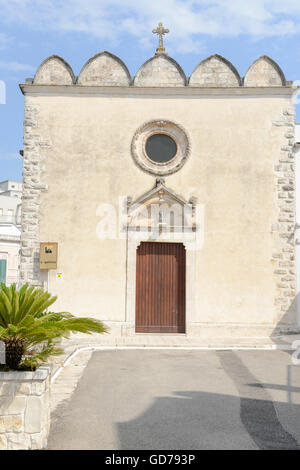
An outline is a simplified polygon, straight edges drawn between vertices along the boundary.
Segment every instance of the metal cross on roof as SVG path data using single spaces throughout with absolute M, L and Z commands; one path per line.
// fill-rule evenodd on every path
M 152 30 L 153 33 L 159 35 L 159 44 L 156 50 L 156 55 L 162 53 L 167 54 L 163 45 L 163 35 L 169 33 L 169 29 L 165 29 L 162 22 L 159 22 L 157 28 Z

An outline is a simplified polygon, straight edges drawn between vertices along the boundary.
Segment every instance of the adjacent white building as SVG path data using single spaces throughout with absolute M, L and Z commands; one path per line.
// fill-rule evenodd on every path
M 0 183 L 0 195 L 2 196 L 6 196 L 15 197 L 20 199 L 22 194 L 22 182 L 20 182 L 12 180 L 6 180 L 1 182 Z
M 22 183 L 17 181 L 8 180 L 0 182 L 0 282 L 5 282 L 8 286 L 14 282 L 19 283 L 20 248 L 20 235 L 21 211 Z

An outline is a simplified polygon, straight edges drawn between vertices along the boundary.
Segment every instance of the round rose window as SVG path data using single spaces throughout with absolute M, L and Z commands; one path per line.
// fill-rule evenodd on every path
M 173 122 L 165 120 L 155 120 L 144 123 L 135 133 L 132 140 L 131 147 L 132 155 L 135 162 L 143 171 L 158 176 L 170 175 L 180 170 L 188 158 L 190 151 L 190 146 L 187 134 L 183 128 L 177 124 Z
M 164 163 L 168 162 L 176 155 L 177 151 L 177 146 L 174 140 L 169 136 L 165 134 L 154 134 L 147 139 L 145 148 L 147 156 L 154 162 L 159 163 Z

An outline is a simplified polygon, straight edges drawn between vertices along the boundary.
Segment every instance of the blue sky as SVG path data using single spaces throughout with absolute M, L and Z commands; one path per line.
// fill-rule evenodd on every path
M 151 32 L 160 20 L 170 31 L 165 40 L 165 47 L 170 56 L 179 62 L 186 74 L 190 75 L 195 66 L 204 58 L 214 53 L 222 55 L 232 62 L 242 77 L 253 61 L 262 54 L 267 54 L 279 64 L 288 80 L 300 80 L 300 0 L 253 0 L 249 2 L 238 0 L 60 0 L 0 0 L 0 79 L 6 84 L 6 104 L 0 104 L 0 179 L 21 179 L 22 161 L 18 151 L 23 148 L 23 97 L 17 84 L 24 82 L 26 77 L 33 77 L 38 65 L 47 57 L 55 53 L 63 57 L 77 74 L 85 62 L 98 51 L 107 50 L 119 56 L 127 65 L 133 76 L 143 62 L 154 54 L 158 39 Z

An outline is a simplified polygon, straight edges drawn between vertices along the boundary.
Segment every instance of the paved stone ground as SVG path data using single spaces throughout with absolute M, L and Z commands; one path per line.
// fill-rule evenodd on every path
M 92 351 L 82 351 L 66 366 L 64 368 L 62 373 L 58 377 L 55 382 L 51 386 L 51 414 L 56 408 L 56 407 L 66 400 L 69 400 L 73 394 L 88 362 L 92 355 Z
M 234 449 L 300 449 L 300 367 L 292 364 L 290 352 L 280 351 L 256 351 L 138 350 L 114 350 L 79 354 L 64 370 L 52 387 L 52 422 L 48 445 L 49 449 Z
M 285 344 L 289 344 L 296 339 L 300 340 L 300 335 L 293 335 L 277 336 L 273 338 L 265 337 L 259 337 L 255 338 L 251 337 L 222 337 L 210 338 L 195 336 L 197 337 L 191 337 L 184 334 L 138 334 L 131 336 L 118 336 L 112 333 L 103 335 L 91 335 L 77 334 L 68 339 L 62 341 L 63 348 L 67 351 L 67 355 L 72 351 L 77 348 L 88 346 L 123 347 L 184 347 L 220 348 L 245 347 L 255 348 L 274 347 Z M 58 356 L 58 363 L 62 358 Z

